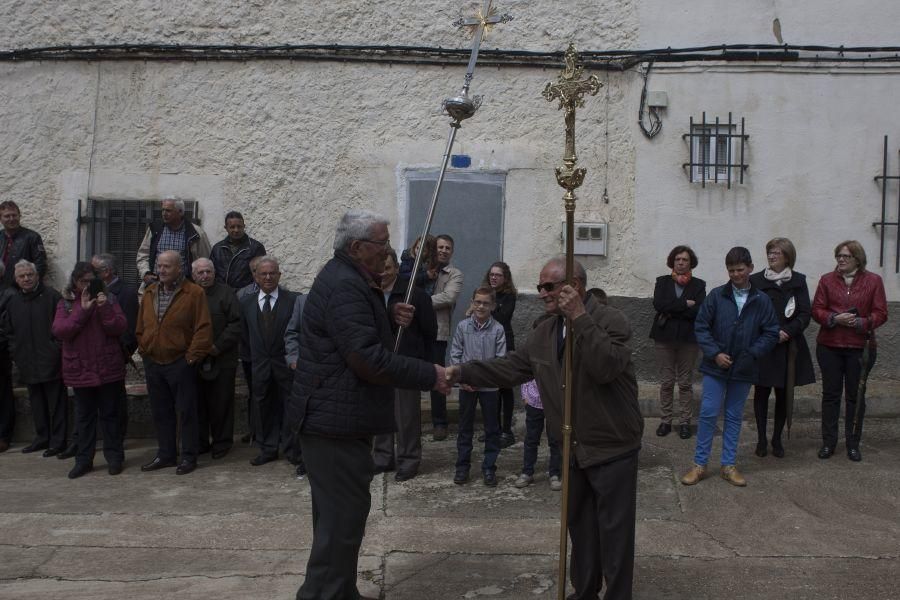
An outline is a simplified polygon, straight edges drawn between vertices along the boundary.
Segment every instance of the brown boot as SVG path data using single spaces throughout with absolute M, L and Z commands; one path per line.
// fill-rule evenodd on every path
M 697 484 L 701 480 L 705 478 L 707 474 L 706 465 L 699 465 L 695 464 L 681 479 L 681 483 L 688 486 Z
M 729 483 L 739 487 L 745 487 L 747 483 L 744 477 L 739 472 L 734 465 L 729 465 L 725 466 L 721 466 L 720 476 Z

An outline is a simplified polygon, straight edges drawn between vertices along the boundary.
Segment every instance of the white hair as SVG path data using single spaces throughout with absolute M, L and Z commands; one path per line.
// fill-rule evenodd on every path
M 185 212 L 185 204 L 183 200 L 178 199 L 171 197 L 167 197 L 162 200 L 163 203 L 168 202 L 172 202 L 177 210 L 183 215 Z
M 278 260 L 274 256 L 268 255 L 263 256 L 258 258 L 256 265 L 256 270 L 258 270 L 260 266 L 266 263 L 273 264 L 278 271 L 280 267 Z
M 37 273 L 37 268 L 35 264 L 31 262 L 24 259 L 20 259 L 15 265 L 14 272 L 18 273 L 16 272 L 27 270 L 31 270 Z
M 365 209 L 357 209 L 349 211 L 343 215 L 337 227 L 333 246 L 334 250 L 344 250 L 354 240 L 367 240 L 372 233 L 373 228 L 378 225 L 389 225 L 390 221 L 380 213 Z
M 201 257 L 193 261 L 192 266 L 192 271 L 203 265 L 207 265 L 213 268 L 213 271 L 215 271 L 215 265 L 209 258 Z

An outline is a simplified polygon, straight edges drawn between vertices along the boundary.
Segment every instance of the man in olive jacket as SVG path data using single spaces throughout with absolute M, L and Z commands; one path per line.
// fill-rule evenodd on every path
M 197 367 L 213 347 L 212 326 L 205 293 L 200 287 L 185 278 L 181 270 L 182 260 L 177 251 L 165 251 L 158 256 L 156 264 L 159 281 L 151 283 L 146 289 L 141 303 L 136 330 L 138 350 L 143 359 L 152 412 L 158 439 L 158 452 L 154 460 L 142 466 L 142 471 L 152 471 L 176 465 L 177 446 L 176 437 L 176 423 L 181 420 L 181 461 L 176 470 L 177 475 L 188 474 L 196 468 L 198 449 L 197 396 Z
M 238 346 L 242 331 L 240 308 L 233 289 L 217 280 L 214 265 L 210 259 L 200 258 L 192 263 L 192 275 L 194 280 L 205 292 L 212 325 L 213 344 L 209 354 L 199 365 L 198 425 L 200 455 L 211 450 L 212 459 L 222 459 L 232 447 L 234 432 L 235 379 L 238 357 Z
M 574 341 L 572 427 L 572 460 L 569 467 L 568 529 L 572 544 L 571 579 L 575 592 L 571 599 L 595 599 L 605 581 L 605 600 L 631 598 L 633 566 L 638 455 L 641 445 L 643 421 L 637 400 L 637 385 L 628 342 L 631 337 L 631 327 L 620 310 L 598 303 L 593 297 L 586 297 L 586 273 L 576 261 L 574 281 L 565 284 L 565 258 L 555 258 L 548 262 L 540 274 L 539 291 L 547 313 L 557 317 L 543 319 L 524 343 L 504 357 L 488 361 L 474 361 L 446 369 L 449 378 L 469 385 L 511 387 L 533 378 L 537 380 L 549 427 L 556 439 L 562 440 L 563 378 L 564 317 L 571 319 Z
M 356 585 L 358 556 L 371 503 L 370 486 L 374 472 L 372 453 L 373 436 L 394 431 L 394 387 L 428 390 L 434 388 L 446 393 L 450 390 L 441 366 L 391 352 L 393 345 L 391 319 L 405 327 L 412 321 L 413 306 L 403 303 L 394 304 L 389 314 L 379 282 L 389 244 L 388 220 L 368 210 L 346 212 L 338 225 L 334 243 L 335 255 L 317 275 L 303 308 L 299 357 L 290 405 L 289 420 L 298 435 L 310 483 L 313 512 L 313 539 L 304 582 L 296 596 L 298 600 L 340 600 L 360 598 Z

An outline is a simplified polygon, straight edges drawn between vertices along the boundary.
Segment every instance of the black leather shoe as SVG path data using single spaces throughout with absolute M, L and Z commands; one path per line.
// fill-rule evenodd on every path
M 515 444 L 516 440 L 514 434 L 511 432 L 502 432 L 500 439 L 500 447 L 505 448 L 509 447 Z
M 682 439 L 689 439 L 692 434 L 690 424 L 686 423 L 682 423 L 684 424 L 679 425 L 679 437 Z
M 22 453 L 27 453 L 25 454 L 36 452 L 42 450 L 48 449 L 48 443 L 43 443 L 33 442 L 27 446 L 22 449 Z
M 211 447 L 209 446 L 201 446 L 198 450 L 198 455 L 201 455 L 209 453 L 211 451 Z
M 758 441 L 756 446 L 755 453 L 756 457 L 763 457 L 767 456 L 767 441 L 764 439 Z
M 834 448 L 826 445 L 823 445 L 818 452 L 818 458 L 823 459 L 827 459 L 831 457 L 834 453 Z
M 176 469 L 176 475 L 185 475 L 190 473 L 194 471 L 197 466 L 195 462 L 184 461 L 178 465 Z
M 108 473 L 113 476 L 121 474 L 123 470 L 123 465 L 120 463 L 113 463 L 108 465 Z
M 772 439 L 772 454 L 777 458 L 783 458 L 785 455 L 785 451 L 783 446 L 780 440 L 776 440 Z
M 63 452 L 65 450 L 62 448 L 49 448 L 43 452 L 42 456 L 45 458 L 56 456 Z
M 410 472 L 403 472 L 399 471 L 395 474 L 394 478 L 396 482 L 402 482 L 407 481 L 413 479 L 416 475 L 416 473 Z
M 670 433 L 672 429 L 671 424 L 665 423 L 661 423 L 658 427 L 656 431 L 656 435 L 660 437 L 664 437 Z
M 212 459 L 220 459 L 226 456 L 229 452 L 231 448 L 224 448 L 226 449 L 212 450 L 211 455 Z
M 454 476 L 453 481 L 455 484 L 460 485 L 465 484 L 469 479 L 469 472 L 466 470 L 457 470 Z
M 860 451 L 856 448 L 852 448 L 847 450 L 848 459 L 855 462 L 861 462 L 862 458 Z
M 251 434 L 249 433 L 245 433 L 241 438 L 241 442 L 247 444 L 245 443 L 250 443 L 251 439 Z
M 386 466 L 384 465 L 376 465 L 374 468 L 374 473 L 377 474 L 395 471 L 395 467 L 391 465 Z
M 492 487 L 497 487 L 497 479 L 495 473 L 488 471 L 489 472 L 484 472 L 483 477 L 483 482 L 485 486 Z
M 268 463 L 277 460 L 277 455 L 272 455 L 260 454 L 249 461 L 252 466 L 260 466 Z
M 77 445 L 73 444 L 64 450 L 57 455 L 57 459 L 63 460 L 75 457 L 77 453 Z
M 75 479 L 80 477 L 84 475 L 93 470 L 92 464 L 76 463 L 74 467 L 70 471 L 68 474 L 68 479 Z
M 142 465 L 141 471 L 146 472 L 150 472 L 164 468 L 167 468 L 176 466 L 175 461 L 164 461 L 158 457 L 149 463 Z

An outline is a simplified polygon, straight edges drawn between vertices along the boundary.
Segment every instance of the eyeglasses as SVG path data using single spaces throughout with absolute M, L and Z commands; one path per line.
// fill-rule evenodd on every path
M 536 286 L 539 293 L 543 291 L 549 292 L 553 292 L 559 284 L 565 284 L 564 280 L 553 282 L 546 282 L 542 284 L 539 284 Z
M 850 254 L 838 254 L 834 257 L 838 260 L 849 260 L 853 258 L 854 257 Z
M 359 241 L 366 242 L 383 247 L 387 246 L 387 243 L 388 245 L 390 241 L 389 239 L 383 240 L 360 239 Z
M 767 253 L 767 256 L 780 256 L 784 253 L 780 250 L 772 250 Z

